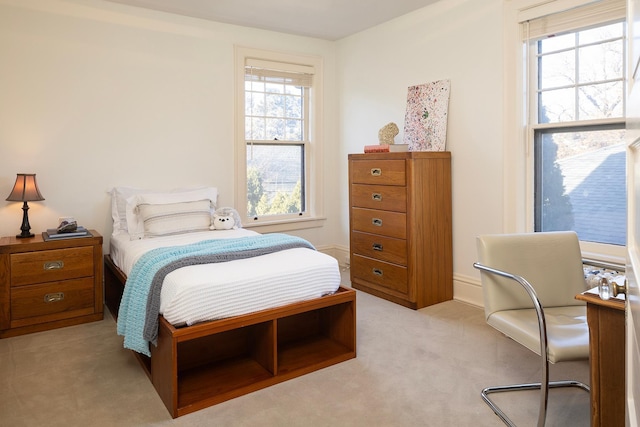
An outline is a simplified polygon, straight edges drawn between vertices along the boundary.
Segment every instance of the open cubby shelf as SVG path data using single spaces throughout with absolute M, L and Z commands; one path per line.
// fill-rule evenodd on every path
M 356 291 L 341 286 L 335 293 L 317 298 L 257 312 L 183 327 L 174 327 L 160 315 L 157 346 L 151 346 L 151 358 L 134 352 L 168 410 L 174 418 L 356 357 Z M 124 273 L 114 264 L 108 254 L 104 258 L 105 302 L 116 319 L 126 280 Z
M 157 391 L 174 418 L 308 373 L 356 357 L 355 322 L 355 291 L 341 287 L 335 294 L 312 300 L 234 318 L 200 324 L 195 334 L 186 334 L 184 328 L 174 328 L 161 318 L 158 346 L 152 349 L 150 377 Z
M 252 358 L 235 358 L 179 373 L 178 380 L 178 407 L 183 408 L 196 404 L 206 398 L 217 396 L 225 396 L 243 388 L 250 387 L 257 382 L 266 381 L 272 378 L 272 374 Z

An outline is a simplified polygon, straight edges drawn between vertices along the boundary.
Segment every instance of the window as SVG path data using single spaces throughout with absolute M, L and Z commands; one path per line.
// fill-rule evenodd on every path
M 590 8 L 585 21 L 579 9 L 529 22 L 523 24 L 528 57 L 528 84 L 530 144 L 533 148 L 532 177 L 534 231 L 575 230 L 581 241 L 598 244 L 624 246 L 626 242 L 625 133 L 625 29 L 624 14 L 613 19 L 608 12 L 603 17 Z
M 320 126 L 318 89 L 321 64 L 318 59 L 237 48 L 239 123 L 237 142 L 238 146 L 238 208 L 247 226 L 288 222 L 308 221 L 318 215 L 321 206 L 318 200 L 319 173 L 320 143 L 315 130 Z

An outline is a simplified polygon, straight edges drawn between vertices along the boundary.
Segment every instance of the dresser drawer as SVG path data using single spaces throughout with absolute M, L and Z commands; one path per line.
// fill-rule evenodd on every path
M 352 208 L 351 213 L 352 229 L 355 231 L 360 231 L 402 239 L 406 239 L 406 213 L 401 213 L 359 208 Z
M 361 279 L 370 283 L 405 294 L 408 294 L 408 281 L 407 268 L 381 261 L 357 255 L 355 255 L 351 261 L 351 270 L 352 278 L 357 279 Z
M 351 243 L 353 253 L 405 266 L 407 265 L 407 241 L 402 239 L 398 239 L 372 234 L 353 231 Z
M 16 253 L 10 256 L 10 266 L 11 286 L 17 286 L 63 280 L 67 279 L 91 276 L 94 276 L 93 247 L 85 247 L 39 251 L 35 252 Z
M 350 175 L 351 183 L 406 186 L 406 181 L 405 160 L 355 160 L 351 162 Z
M 92 314 L 94 310 L 94 281 L 92 277 L 19 287 L 11 289 L 11 319 L 12 327 L 15 327 L 73 317 L 86 314 Z
M 351 206 L 400 212 L 406 212 L 406 204 L 407 200 L 406 187 L 398 186 L 364 185 L 365 184 L 353 184 L 351 187 Z

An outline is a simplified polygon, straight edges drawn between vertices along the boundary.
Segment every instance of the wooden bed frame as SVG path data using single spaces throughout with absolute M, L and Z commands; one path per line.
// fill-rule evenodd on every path
M 356 298 L 354 290 L 340 287 L 336 293 L 315 299 L 225 319 L 200 323 L 192 326 L 175 328 L 160 315 L 157 347 L 151 345 L 151 357 L 134 352 L 171 415 L 175 418 L 216 404 L 356 357 Z M 114 264 L 108 254 L 104 257 L 105 295 L 106 304 L 116 320 L 126 278 L 125 274 Z

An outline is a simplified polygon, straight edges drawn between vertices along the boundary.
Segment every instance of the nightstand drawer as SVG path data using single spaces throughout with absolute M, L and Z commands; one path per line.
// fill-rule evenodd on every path
M 356 255 L 351 260 L 351 271 L 353 279 L 361 279 L 367 282 L 381 286 L 385 288 L 405 294 L 408 292 L 407 269 L 408 268 Z
M 406 186 L 405 160 L 354 160 L 350 169 L 351 179 L 351 183 L 386 185 L 393 185 Z
M 75 278 L 94 276 L 93 247 L 91 246 L 83 247 L 11 254 L 10 258 L 11 284 L 12 287 L 32 284 L 49 282 Z
M 402 239 L 398 239 L 372 234 L 353 231 L 352 236 L 352 249 L 353 253 L 405 266 L 407 265 L 407 241 Z
M 406 239 L 406 213 L 400 213 L 360 208 L 351 208 L 351 224 L 353 230 L 382 235 L 402 239 Z
M 353 184 L 351 190 L 352 206 L 401 212 L 406 212 L 406 187 L 396 186 L 364 185 L 365 184 Z
M 94 313 L 94 282 L 93 277 L 88 277 L 44 284 L 18 287 L 11 290 L 11 327 L 17 327 L 37 323 L 62 319 Z

